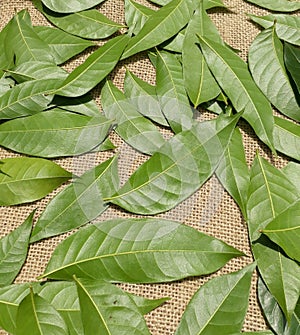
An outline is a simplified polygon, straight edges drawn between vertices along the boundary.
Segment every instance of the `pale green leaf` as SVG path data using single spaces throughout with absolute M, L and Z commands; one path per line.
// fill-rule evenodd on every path
M 127 70 L 125 75 L 124 84 L 124 93 L 128 100 L 137 108 L 138 112 L 145 116 L 151 120 L 159 124 L 165 126 L 169 126 L 161 110 L 160 104 L 156 95 L 156 88 L 148 83 L 142 80 L 136 76 L 131 72 Z
M 249 50 L 249 67 L 255 82 L 269 100 L 280 112 L 293 119 L 300 121 L 300 108 L 296 98 L 284 65 L 283 46 L 276 34 L 274 26 L 261 32 L 252 43 Z
M 185 28 L 180 31 L 172 38 L 164 43 L 159 47 L 161 47 L 165 50 L 174 52 L 178 53 L 182 53 L 183 45 L 184 37 L 185 39 L 186 28 Z
M 81 11 L 95 6 L 99 4 L 105 0 L 79 0 L 81 1 L 75 0 L 62 1 L 60 0 L 42 0 L 43 4 L 47 7 L 55 12 L 62 13 L 71 13 Z
M 18 274 L 24 263 L 26 259 L 29 242 L 30 233 L 31 233 L 34 212 L 32 212 L 27 218 L 20 226 L 4 237 L 0 239 L 0 286 L 10 285 Z
M 250 183 L 248 192 L 247 213 L 249 233 L 252 241 L 256 240 L 261 235 L 259 231 L 265 228 L 267 224 L 288 207 L 296 201 L 298 197 L 296 188 L 292 182 L 287 178 L 285 174 L 273 166 L 257 154 L 250 171 Z
M 168 298 L 149 299 L 145 298 L 141 296 L 133 295 L 135 294 L 130 294 L 131 299 L 133 300 L 141 314 L 145 315 L 149 313 L 155 309 L 160 306 L 167 301 L 171 299 L 167 297 Z
M 158 150 L 165 142 L 165 141 L 161 134 L 154 124 L 139 113 L 135 107 L 119 89 L 113 85 L 111 81 L 107 80 L 101 91 L 101 99 L 104 112 L 107 117 L 115 120 L 116 126 L 115 131 L 125 142 L 141 152 L 148 154 L 152 154 Z
M 130 38 L 130 35 L 121 35 L 110 40 L 100 47 L 87 58 L 83 63 L 73 70 L 55 93 L 59 95 L 73 97 L 84 95 L 99 83 L 113 70 Z
M 0 97 L 12 88 L 15 84 L 14 80 L 11 78 L 3 76 L 3 77 L 0 78 Z
M 284 154 L 297 160 L 300 160 L 300 125 L 287 120 L 275 116 L 274 118 L 275 122 L 275 126 L 273 134 L 274 139 L 274 143 L 275 149 Z
M 126 293 L 116 286 L 102 281 L 93 281 L 85 279 L 75 279 L 78 293 L 81 312 L 81 317 L 83 322 L 84 334 L 107 335 L 120 335 L 126 328 L 126 333 L 134 335 L 150 335 L 150 334 L 145 321 L 142 315 L 138 310 L 133 302 Z
M 45 209 L 40 216 L 32 232 L 30 242 L 32 243 L 44 238 L 54 236 L 71 230 L 79 227 L 94 219 L 107 209 L 107 204 L 103 203 L 103 197 L 107 197 L 114 193 L 119 186 L 119 181 L 117 167 L 117 157 L 115 156 L 84 173 L 81 177 L 75 179 L 74 182 L 65 188 L 50 201 Z
M 27 334 L 36 335 L 68 335 L 68 330 L 66 325 L 63 319 L 60 314 L 56 311 L 54 307 L 45 300 L 36 294 L 34 294 L 31 288 L 29 295 L 23 299 L 19 306 L 17 315 L 16 326 L 16 335 L 29 335 Z
M 257 136 L 273 150 L 273 139 L 272 134 L 274 125 L 273 112 L 271 107 L 268 101 L 256 85 L 253 80 L 246 64 L 240 57 L 227 47 L 211 40 L 208 40 L 202 36 L 200 39 L 201 48 L 209 67 L 220 86 L 231 101 L 234 107 L 238 112 L 243 111 L 243 117 L 247 120 L 254 130 Z
M 28 155 L 49 158 L 54 157 L 79 155 L 90 151 L 104 141 L 108 134 L 112 121 L 107 119 L 104 115 L 99 114 L 99 116 L 91 117 L 70 112 L 58 109 L 52 109 L 46 112 L 38 113 L 32 116 L 15 119 L 1 124 L 0 127 L 0 145 L 17 152 L 23 153 Z
M 199 335 L 214 334 L 231 335 L 232 333 L 239 332 L 242 328 L 248 305 L 248 300 L 251 282 L 252 272 L 254 271 L 255 265 L 252 264 L 237 272 L 221 276 L 210 280 L 199 289 L 192 298 L 187 307 L 183 315 L 175 335 Z
M 48 44 L 51 49 L 54 60 L 56 64 L 61 64 L 65 62 L 74 56 L 80 53 L 89 47 L 94 46 L 94 43 L 72 35 L 61 30 L 56 28 L 44 26 L 35 26 L 34 29 L 35 31 L 42 40 Z
M 165 51 L 157 51 L 156 84 L 156 92 L 161 105 L 162 111 L 171 127 L 174 132 L 177 133 L 191 128 L 193 124 L 193 111 L 191 107 L 185 90 L 181 64 L 174 54 L 172 54 Z
M 275 0 L 277 1 L 271 0 L 246 0 L 246 1 L 254 4 L 267 9 L 274 11 L 286 12 L 290 12 L 295 11 L 300 9 L 300 2 L 296 0 L 297 1 L 281 0 Z
M 168 282 L 189 276 L 202 275 L 216 271 L 232 258 L 242 255 L 239 251 L 221 241 L 197 231 L 190 227 L 172 221 L 144 218 L 146 219 L 116 219 L 94 224 L 83 228 L 64 240 L 54 251 L 43 276 L 54 279 L 71 279 L 74 274 L 79 278 L 101 279 L 114 282 L 148 283 L 152 282 Z
M 291 320 L 292 316 L 300 294 L 300 268 L 297 263 L 283 255 L 279 247 L 271 242 L 264 236 L 262 238 L 252 245 L 252 250 L 260 273 L 263 279 L 271 293 L 274 296 L 288 320 Z
M 17 157 L 15 158 L 5 158 L 0 161 L 0 206 L 6 206 L 30 202 L 37 200 L 45 196 L 70 178 L 71 174 L 55 163 L 44 159 L 38 158 Z
M 298 164 L 294 162 L 291 161 L 281 170 L 287 177 L 295 186 L 298 192 L 297 192 L 300 198 L 300 177 L 299 179 L 300 171 L 300 164 Z
M 247 204 L 247 194 L 250 181 L 250 176 L 248 167 L 246 161 L 243 143 L 241 134 L 238 127 L 236 128 L 232 136 L 231 140 L 223 158 L 221 160 L 216 170 L 216 175 L 224 187 L 228 192 L 234 199 L 239 206 L 245 219 L 247 216 L 246 206 Z
M 220 117 L 218 119 L 197 124 L 189 130 L 180 133 L 173 137 L 167 142 L 147 161 L 138 168 L 124 185 L 114 196 L 107 200 L 122 207 L 131 212 L 142 214 L 154 214 L 166 211 L 174 207 L 194 193 L 199 188 L 210 178 L 220 161 L 226 149 L 237 121 L 237 117 L 232 118 Z
M 203 2 L 205 10 L 206 10 L 217 7 L 226 7 L 222 0 L 203 0 Z
M 151 15 L 137 35 L 132 38 L 125 49 L 122 59 L 129 57 L 137 53 L 158 45 L 164 42 L 173 36 L 183 28 L 187 24 L 191 17 L 192 13 L 196 5 L 196 0 L 172 0 L 172 1 Z
M 284 61 L 287 68 L 291 76 L 297 87 L 299 93 L 300 91 L 300 52 L 299 47 L 294 46 L 286 42 L 284 45 Z M 300 25 L 300 20 L 299 23 Z

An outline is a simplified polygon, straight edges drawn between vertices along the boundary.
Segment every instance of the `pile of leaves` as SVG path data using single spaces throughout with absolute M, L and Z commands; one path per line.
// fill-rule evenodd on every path
M 261 334 L 293 335 L 300 334 L 300 269 L 299 228 L 300 206 L 299 168 L 300 152 L 299 62 L 300 54 L 300 17 L 276 12 L 291 12 L 300 9 L 300 3 L 286 0 L 247 0 L 275 12 L 261 17 L 251 15 L 251 19 L 263 28 L 250 46 L 248 64 L 241 59 L 237 52 L 225 43 L 207 13 L 213 7 L 225 7 L 221 0 L 152 0 L 158 7 L 154 10 L 130 0 L 124 1 L 126 28 L 110 20 L 93 7 L 99 4 L 99 0 L 64 1 L 56 0 L 33 0 L 34 4 L 54 26 L 33 26 L 28 11 L 23 10 L 17 13 L 0 33 L 0 146 L 24 155 L 1 160 L 0 189 L 0 206 L 10 206 L 33 202 L 44 197 L 65 182 L 70 181 L 48 204 L 33 226 L 34 212 L 15 230 L 0 240 L 0 327 L 13 335 L 150 334 L 143 316 L 168 299 L 151 300 L 125 292 L 114 283 L 161 283 L 214 273 L 234 257 L 242 257 L 243 253 L 222 241 L 177 222 L 160 219 L 153 215 L 172 209 L 195 192 L 214 174 L 237 203 L 248 226 L 249 238 L 255 262 L 237 272 L 211 279 L 196 292 L 186 309 L 175 334 L 180 335 L 213 334 L 240 335 L 247 309 L 252 272 L 258 268 L 258 299 L 271 330 L 243 334 Z M 79 176 L 75 176 L 54 162 L 53 158 L 83 155 L 92 151 L 100 152 L 115 148 L 109 136 L 113 131 L 127 144 L 148 157 L 120 187 L 117 154 Z M 54 251 L 44 273 L 33 283 L 13 284 L 25 261 L 29 244 L 80 228 L 61 242 Z M 122 93 L 107 77 L 120 61 L 141 52 L 147 53 L 156 71 L 156 86 L 152 86 L 127 70 Z M 250 124 L 259 140 L 269 147 L 274 156 L 279 151 L 292 160 L 282 169 L 278 169 L 257 154 L 250 169 L 246 162 L 239 121 L 241 117 Z M 111 204 L 135 214 L 137 218 L 122 218 L 86 225 L 107 210 Z M 94 47 L 88 57 L 70 73 L 63 69 L 63 64 L 89 47 Z M 200 122 L 195 116 L 196 107 L 216 114 L 211 120 Z M 101 113 L 90 91 L 101 82 Z M 162 133 L 162 129 L 170 129 L 172 136 L 167 140 Z M 99 46 L 93 41 L 107 39 Z

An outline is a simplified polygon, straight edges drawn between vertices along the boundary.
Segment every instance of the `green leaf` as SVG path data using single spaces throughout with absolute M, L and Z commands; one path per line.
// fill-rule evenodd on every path
M 32 212 L 27 218 L 20 226 L 4 237 L 0 239 L 0 286 L 3 286 L 11 284 L 15 278 L 17 276 L 25 261 L 27 256 L 27 252 L 29 243 L 29 239 L 31 231 L 34 212 Z
M 132 31 L 135 35 L 140 31 L 150 16 L 154 14 L 156 12 L 155 11 L 134 1 L 130 0 L 125 0 L 124 6 L 125 14 L 125 20 L 128 26 Z
M 141 314 L 145 315 L 149 313 L 155 309 L 160 306 L 167 301 L 171 299 L 169 298 L 149 299 L 145 298 L 141 296 L 133 295 L 135 294 L 130 294 L 131 299 L 133 300 Z
M 237 272 L 221 276 L 210 280 L 199 289 L 192 298 L 183 315 L 175 335 L 194 335 L 215 334 L 230 335 L 241 330 L 247 310 L 252 273 L 256 265 L 252 264 Z
M 8 24 L 6 24 L 4 28 L 0 31 L 0 44 L 1 50 L 3 50 L 0 54 L 0 77 L 2 77 L 4 73 L 2 69 L 7 69 L 11 67 L 13 65 L 14 61 L 14 54 L 12 49 L 10 48 L 5 47 L 6 43 L 6 38 L 8 31 L 9 31 L 12 24 L 13 19 L 11 19 Z
M 49 335 L 47 334 L 56 335 L 66 335 L 69 333 L 64 321 L 58 312 L 45 300 L 37 295 L 33 293 L 31 288 L 29 295 L 20 303 L 17 316 L 16 329 L 16 335 Z
M 291 122 L 285 119 L 280 118 L 275 116 L 275 126 L 273 134 L 274 139 L 274 143 L 275 149 L 286 155 L 300 161 L 300 125 Z
M 13 19 L 9 29 L 7 32 L 5 42 L 6 48 L 15 55 L 15 63 L 18 65 L 24 62 L 29 61 L 44 61 L 53 63 L 54 62 L 50 47 L 40 38 L 34 30 L 22 17 L 24 10 L 15 15 Z
M 217 7 L 221 7 L 226 8 L 226 7 L 223 2 L 222 0 L 204 0 L 203 2 L 205 10 L 206 10 Z
M 263 313 L 265 316 L 272 329 L 275 331 L 276 335 L 299 335 L 300 327 L 300 301 L 298 301 L 297 305 L 291 319 L 289 323 L 287 321 L 283 313 L 275 299 L 269 291 L 261 279 L 259 277 L 258 284 L 258 296 L 260 304 L 262 308 Z
M 94 43 L 72 35 L 61 30 L 56 28 L 43 26 L 38 26 L 34 27 L 35 31 L 42 40 L 48 44 L 51 49 L 54 60 L 56 64 L 61 64 L 65 62 L 74 56 L 80 53 L 90 46 L 94 46 Z
M 222 184 L 223 186 L 234 199 L 239 206 L 245 219 L 247 216 L 246 206 L 247 204 L 247 194 L 249 186 L 250 180 L 250 176 L 248 167 L 246 161 L 243 143 L 241 134 L 238 127 L 236 128 L 232 136 L 231 140 L 223 158 L 218 166 L 216 170 L 216 175 Z
M 294 162 L 291 161 L 281 170 L 293 184 L 294 184 L 296 189 L 299 196 L 300 198 L 300 181 L 299 177 L 300 173 L 300 164 L 298 164 Z
M 144 283 L 167 282 L 177 280 L 189 276 L 202 275 L 216 271 L 232 258 L 242 255 L 239 251 L 221 241 L 200 232 L 194 229 L 176 222 L 159 219 L 146 219 L 116 219 L 98 223 L 82 228 L 59 244 L 52 256 L 42 277 L 46 277 L 54 279 L 71 279 L 74 274 L 79 278 L 101 279 L 114 282 Z
M 83 95 L 92 89 L 99 83 L 113 70 L 130 38 L 129 35 L 121 35 L 110 40 L 89 56 L 83 63 L 73 70 L 55 93 L 64 96 L 75 97 Z
M 279 38 L 283 40 L 293 44 L 300 45 L 300 39 L 299 35 L 300 31 L 300 18 L 296 16 L 287 15 L 283 14 L 271 14 L 264 16 L 257 16 L 248 14 L 252 21 L 253 21 L 265 28 L 269 28 L 273 26 L 275 21 L 276 22 L 275 26 L 276 32 Z
M 205 23 L 206 20 L 210 20 L 202 6 L 200 6 L 195 12 L 187 27 L 185 37 L 183 42 L 182 57 L 182 61 L 184 84 L 190 99 L 192 102 L 195 108 L 202 103 L 211 100 L 220 94 L 220 88 L 216 82 L 209 69 L 198 45 L 198 38 L 196 34 L 203 32 Z
M 261 32 L 255 39 L 251 45 L 249 51 L 249 67 L 255 82 L 269 100 L 280 112 L 293 119 L 300 121 L 300 108 L 291 85 L 285 68 L 283 56 L 283 46 L 276 34 L 274 26 Z
M 125 49 L 122 59 L 126 58 L 140 52 L 151 48 L 164 42 L 173 36 L 183 28 L 189 21 L 195 8 L 196 0 L 172 0 L 172 1 L 151 15 L 137 35 L 132 38 Z
M 159 124 L 165 126 L 169 126 L 161 110 L 160 104 L 156 95 L 156 88 L 148 83 L 142 80 L 136 76 L 128 70 L 126 71 L 124 82 L 124 93 L 126 97 L 137 109 L 140 113 L 148 118 L 153 121 Z
M 23 116 L 32 115 L 42 111 L 51 101 L 53 97 L 53 91 L 61 86 L 62 80 L 56 79 L 40 79 L 38 80 L 33 80 L 26 82 L 20 84 L 13 87 L 3 95 L 0 98 L 0 120 L 7 119 L 11 119 Z
M 42 5 L 41 0 L 32 0 L 36 8 L 54 25 L 66 32 L 70 34 L 78 36 L 83 38 L 94 39 L 101 39 L 109 37 L 119 29 L 124 26 L 120 24 L 110 20 L 104 15 L 97 10 L 93 9 L 66 15 L 56 13 L 50 10 Z
M 145 321 L 141 313 L 139 313 L 134 302 L 130 299 L 128 295 L 119 288 L 109 283 L 98 281 L 92 281 L 84 279 L 75 279 L 78 292 L 84 331 L 85 334 L 106 335 L 118 335 L 123 332 L 125 327 L 127 334 L 144 335 L 150 334 Z
M 12 88 L 15 84 L 14 80 L 10 78 L 7 78 L 3 76 L 4 77 L 0 78 L 0 97 Z
M 107 137 L 112 121 L 100 114 L 96 117 L 91 117 L 57 109 L 53 109 L 46 112 L 38 113 L 32 116 L 11 120 L 0 125 L 0 145 L 15 151 L 29 155 L 49 158 L 54 157 L 78 155 L 89 151 L 100 144 Z
M 300 9 L 300 4 L 298 1 L 280 0 L 275 0 L 277 1 L 271 0 L 246 0 L 246 1 L 257 5 L 264 8 L 274 11 L 286 12 L 290 12 L 295 11 Z
M 288 320 L 291 320 L 292 314 L 295 308 L 300 292 L 300 268 L 297 263 L 283 255 L 279 247 L 269 241 L 266 237 L 262 237 L 258 242 L 253 244 L 252 249 L 259 271 L 263 279 L 271 293 L 274 296 Z
M 64 189 L 50 201 L 45 209 L 40 216 L 32 232 L 30 242 L 32 243 L 44 238 L 54 236 L 71 230 L 81 226 L 94 219 L 107 209 L 107 205 L 102 201 L 103 197 L 113 194 L 119 186 L 119 181 L 117 167 L 117 157 L 115 156 L 84 173 L 80 178 L 75 179 L 73 183 L 68 186 Z
M 66 2 L 64 0 L 63 2 L 59 0 L 42 0 L 43 4 L 53 11 L 60 13 L 71 13 L 81 11 L 95 6 L 99 4 L 105 0 L 79 0 L 81 1 L 75 0 L 70 0 Z
M 66 181 L 71 177 L 71 173 L 65 170 L 53 162 L 39 158 L 15 157 L 17 158 L 7 158 L 0 161 L 1 166 L 0 175 L 0 206 L 6 206 L 19 204 L 33 201 L 42 198 Z
M 294 259 L 300 262 L 300 251 L 298 246 L 300 238 L 300 227 L 299 223 L 300 213 L 300 199 L 289 207 L 268 224 L 261 232 L 266 235 L 274 242 L 280 246 L 289 257 Z
M 234 107 L 238 112 L 243 111 L 243 116 L 250 124 L 259 138 L 265 143 L 274 151 L 272 134 L 274 125 L 273 112 L 271 107 L 268 101 L 263 94 L 258 88 L 253 80 L 246 64 L 242 59 L 226 46 L 207 39 L 202 36 L 200 39 L 201 48 L 210 69 L 219 84 L 231 101 Z
M 266 331 L 249 332 L 243 332 L 231 334 L 229 335 L 273 335 L 275 334 L 271 331 L 266 330 Z
M 298 91 L 299 93 L 300 91 L 300 77 L 299 73 L 300 67 L 300 53 L 299 48 L 292 45 L 286 42 L 284 45 L 284 61 L 287 68 L 291 76 L 297 87 Z
M 109 118 L 114 118 L 117 125 L 115 129 L 116 132 L 123 140 L 134 148 L 146 154 L 152 154 L 158 150 L 165 142 L 165 141 L 161 134 L 154 124 L 149 120 L 142 116 L 119 89 L 115 87 L 111 81 L 107 80 L 101 91 L 101 100 L 105 115 Z
M 123 208 L 131 212 L 149 215 L 155 214 L 169 210 L 190 196 L 207 181 L 213 173 L 219 163 L 231 137 L 234 128 L 237 121 L 237 117 L 231 118 L 221 117 L 216 120 L 204 122 L 197 124 L 189 130 L 180 133 L 173 137 L 167 142 L 147 161 L 138 168 L 120 190 L 112 197 L 106 200 L 118 205 Z
M 250 183 L 248 192 L 247 213 L 249 233 L 252 241 L 256 240 L 261 235 L 259 231 L 265 228 L 267 224 L 283 211 L 290 205 L 294 203 L 298 198 L 297 191 L 293 183 L 287 178 L 285 174 L 273 166 L 263 158 L 257 155 L 254 160 L 250 173 Z
M 184 130 L 190 129 L 193 123 L 193 112 L 191 107 L 185 90 L 181 64 L 175 55 L 164 51 L 157 51 L 156 84 L 156 92 L 161 105 L 162 111 L 171 127 L 174 132 L 178 133 Z

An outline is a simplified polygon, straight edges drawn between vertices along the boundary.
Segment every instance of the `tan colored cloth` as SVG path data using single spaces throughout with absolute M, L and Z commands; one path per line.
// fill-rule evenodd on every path
M 224 190 L 215 177 L 208 182 L 191 197 L 172 210 L 159 216 L 163 218 L 178 220 L 203 232 L 217 237 L 244 252 L 247 256 L 230 261 L 225 267 L 216 273 L 204 278 L 192 278 L 169 284 L 151 285 L 121 285 L 126 289 L 132 292 L 150 298 L 157 298 L 167 296 L 172 299 L 146 316 L 150 331 L 154 335 L 166 335 L 173 334 L 180 320 L 182 314 L 187 304 L 194 293 L 201 285 L 213 277 L 239 270 L 252 261 L 246 226 L 236 204 Z M 210 12 L 211 16 L 227 43 L 241 51 L 241 56 L 246 60 L 247 51 L 250 44 L 260 29 L 247 20 L 246 13 L 251 13 L 261 15 L 267 12 L 241 0 L 223 0 L 230 10 L 216 9 Z M 41 274 L 54 248 L 67 234 L 32 245 L 30 248 L 27 261 L 16 282 L 34 281 L 37 276 Z M 41 212 L 47 203 L 62 187 L 42 200 L 29 205 L 9 207 L 0 207 L 0 237 L 5 235 L 20 225 L 34 208 L 38 208 L 36 218 Z M 139 58 L 135 57 L 123 62 L 113 73 L 112 77 L 116 85 L 121 88 L 125 73 L 124 64 L 142 79 L 154 85 L 155 81 L 155 72 L 145 55 Z M 25 8 L 29 10 L 34 25 L 50 25 L 34 8 L 30 0 L 0 0 L 0 29 L 8 22 L 15 12 Z M 145 158 L 123 143 L 116 135 L 112 135 L 112 139 L 118 147 L 116 151 L 120 152 L 120 167 L 121 181 L 124 182 L 134 170 Z M 112 153 L 99 153 L 76 158 L 59 159 L 54 160 L 68 170 L 80 175 L 90 167 L 111 157 Z M 254 277 L 250 296 L 249 307 L 243 331 L 254 331 L 266 329 L 266 325 L 260 311 L 256 296 L 256 278 Z M 256 140 L 254 134 L 244 122 L 243 134 L 248 162 L 250 165 L 257 149 L 266 159 L 271 157 L 270 152 Z M 124 15 L 123 0 L 108 0 L 97 7 L 111 19 L 122 23 Z M 115 217 L 130 217 L 130 214 L 112 206 L 96 220 L 100 221 Z M 69 62 L 66 68 L 70 69 L 79 64 L 87 56 L 85 55 Z M 279 167 L 286 163 L 285 158 L 279 157 L 270 159 L 272 163 Z M 17 156 L 18 155 L 0 148 L 0 158 Z M 94 95 L 99 104 L 99 92 L 95 88 Z

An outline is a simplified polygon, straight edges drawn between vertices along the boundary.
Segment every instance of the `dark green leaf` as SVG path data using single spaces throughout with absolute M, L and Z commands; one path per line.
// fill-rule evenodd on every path
M 271 242 L 265 237 L 263 236 L 257 243 L 253 244 L 252 248 L 255 260 L 256 260 L 259 271 L 268 288 L 277 301 L 288 320 L 291 320 L 300 292 L 300 268 L 297 263 L 283 255 L 279 247 Z
M 150 48 L 158 45 L 164 42 L 173 36 L 186 25 L 191 17 L 192 13 L 195 8 L 196 0 L 172 0 L 172 1 L 151 15 L 137 35 L 133 37 L 128 44 L 122 57 L 123 59 Z
M 107 80 L 102 89 L 101 96 L 101 100 L 105 115 L 109 118 L 114 118 L 117 125 L 115 129 L 116 132 L 123 140 L 134 148 L 146 154 L 152 154 L 158 150 L 165 142 L 165 141 L 160 132 L 152 122 L 141 115 L 120 90 L 114 86 L 112 82 Z
M 11 19 L 7 25 L 0 31 L 0 46 L 2 51 L 0 54 L 0 77 L 2 77 L 4 73 L 2 69 L 7 69 L 11 67 L 13 65 L 14 61 L 14 53 L 12 49 L 10 48 L 6 48 L 6 38 L 8 31 L 9 31 L 13 21 L 13 19 Z
M 274 139 L 274 143 L 275 149 L 283 153 L 288 156 L 300 161 L 300 125 L 296 124 L 284 119 L 275 116 L 275 126 L 273 134 Z
M 75 179 L 75 181 L 63 190 L 50 201 L 45 209 L 42 213 L 33 230 L 30 241 L 32 243 L 44 238 L 49 237 L 63 233 L 81 226 L 94 219 L 107 209 L 107 205 L 102 201 L 103 197 L 113 194 L 119 186 L 119 181 L 117 167 L 117 157 L 115 156 L 85 173 L 79 178 Z
M 295 11 L 300 9 L 300 4 L 298 1 L 280 0 L 275 0 L 277 1 L 271 0 L 246 0 L 246 1 L 257 5 L 264 8 L 274 11 L 286 12 L 290 12 Z
M 77 286 L 84 331 L 85 334 L 106 335 L 120 335 L 126 328 L 126 333 L 134 335 L 151 335 L 148 329 L 142 314 L 137 310 L 136 306 L 129 296 L 116 286 L 102 281 L 94 281 L 83 279 L 75 279 Z
M 89 56 L 83 63 L 73 70 L 55 93 L 64 96 L 75 97 L 83 95 L 89 91 L 99 83 L 113 70 L 130 38 L 129 35 L 121 35 L 110 40 Z
M 68 330 L 66 325 L 63 319 L 57 311 L 45 300 L 33 292 L 31 288 L 29 295 L 20 303 L 17 315 L 16 330 L 16 335 L 29 335 L 27 334 L 36 335 L 68 335 Z
M 184 85 L 182 70 L 181 64 L 174 54 L 163 51 L 157 51 L 156 83 L 156 92 L 161 105 L 162 111 L 171 127 L 174 132 L 177 133 L 191 128 L 193 123 L 193 112 L 188 99 Z
M 62 1 L 60 0 L 42 0 L 43 4 L 53 11 L 60 13 L 71 13 L 81 11 L 95 6 L 104 1 L 105 0 L 79 0 L 81 1 L 75 0 Z
M 214 238 L 199 232 L 194 229 L 176 222 L 159 219 L 117 219 L 95 224 L 83 228 L 63 241 L 54 251 L 43 276 L 55 279 L 70 279 L 74 275 L 81 278 L 102 279 L 115 282 L 129 282 L 133 283 L 140 282 L 146 283 L 155 282 L 167 282 L 190 276 L 205 274 L 213 272 L 224 265 L 229 259 L 242 255 L 239 251 Z
M 293 183 L 287 178 L 285 174 L 273 166 L 263 158 L 257 155 L 251 168 L 250 175 L 250 182 L 248 194 L 247 211 L 248 223 L 250 238 L 253 241 L 257 239 L 260 234 L 260 230 L 264 229 L 269 222 L 282 212 L 290 205 L 294 203 L 298 199 L 297 190 Z
M 243 111 L 243 116 L 250 124 L 259 138 L 265 143 L 274 151 L 273 140 L 272 134 L 274 125 L 273 112 L 269 102 L 258 88 L 253 80 L 246 64 L 242 59 L 226 46 L 207 39 L 202 36 L 200 40 L 202 51 L 209 67 L 217 81 L 231 101 L 234 107 L 238 112 Z
M 261 32 L 255 39 L 251 45 L 249 51 L 249 67 L 256 83 L 269 100 L 280 112 L 293 119 L 300 121 L 300 108 L 295 96 L 295 95 L 285 68 L 283 54 L 283 46 L 276 34 L 274 26 Z
M 284 43 L 284 61 L 287 68 L 290 74 L 298 89 L 298 92 L 300 92 L 300 50 L 299 48 L 288 43 Z
M 78 155 L 89 151 L 100 144 L 107 137 L 112 121 L 107 119 L 104 115 L 99 114 L 99 116 L 91 117 L 57 109 L 53 109 L 46 112 L 38 113 L 32 116 L 12 120 L 0 125 L 0 145 L 15 151 L 29 155 L 49 158 L 54 157 Z
M 173 137 L 167 142 L 147 161 L 136 170 L 125 184 L 114 196 L 107 200 L 112 202 L 131 212 L 142 214 L 154 214 L 166 211 L 174 207 L 185 199 L 191 195 L 207 181 L 213 173 L 220 161 L 226 149 L 237 121 L 236 117 L 232 118 L 220 117 L 218 119 L 197 124 L 189 130 L 180 133 Z
M 56 28 L 43 26 L 37 26 L 33 28 L 35 31 L 42 40 L 48 44 L 51 49 L 54 60 L 56 64 L 61 64 L 78 54 L 87 48 L 95 44 L 91 42 L 72 35 L 61 30 Z
M 0 161 L 1 166 L 0 175 L 0 206 L 6 206 L 30 202 L 37 200 L 45 196 L 53 190 L 71 177 L 71 173 L 65 170 L 53 162 L 43 159 L 37 158 L 17 157 L 15 158 L 7 158 Z
M 215 334 L 230 335 L 233 333 L 241 331 L 248 306 L 248 300 L 251 282 L 252 273 L 255 267 L 253 264 L 237 272 L 225 275 L 212 279 L 202 286 L 195 294 L 188 305 L 183 315 L 175 335 L 194 335 Z
M 20 226 L 4 237 L 0 241 L 0 286 L 3 286 L 11 284 L 19 272 L 23 265 L 26 259 L 29 242 L 29 239 L 31 231 L 34 212 L 32 212 L 27 218 Z

